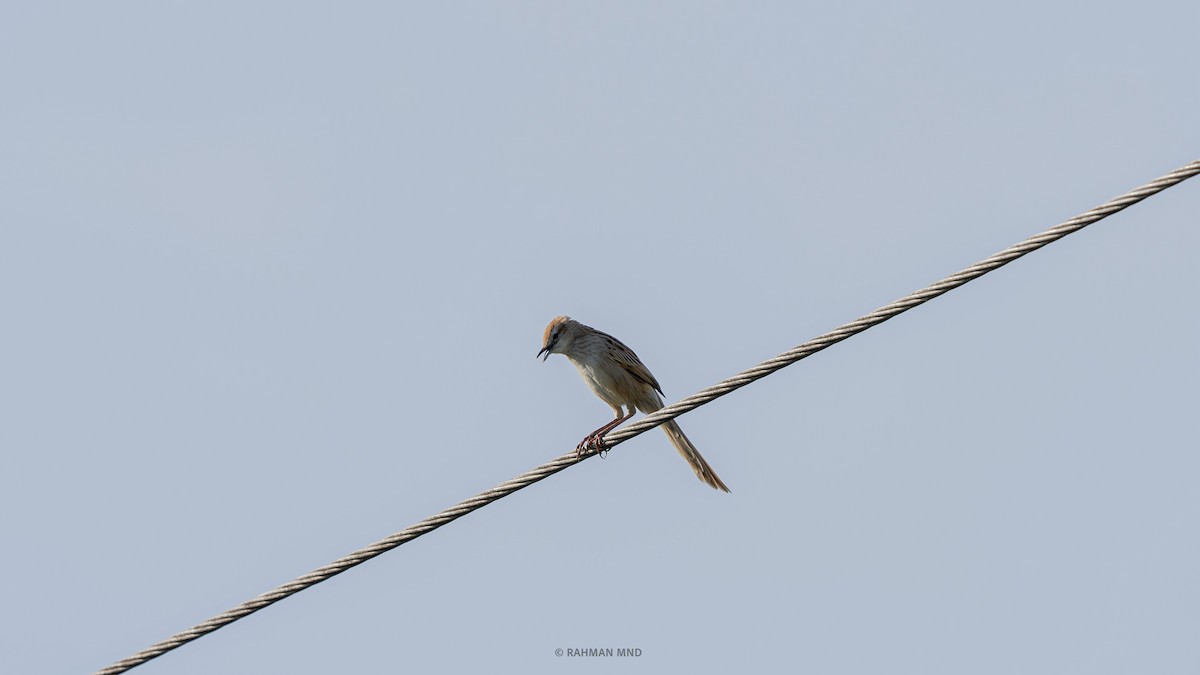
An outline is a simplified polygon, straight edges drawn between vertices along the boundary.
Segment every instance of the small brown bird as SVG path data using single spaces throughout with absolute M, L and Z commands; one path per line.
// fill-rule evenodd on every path
M 664 407 L 661 388 L 655 378 L 632 350 L 614 337 L 564 316 L 558 316 L 551 321 L 544 331 L 542 348 L 537 355 L 545 361 L 551 353 L 564 354 L 575 366 L 592 391 L 614 410 L 615 419 L 586 436 L 577 447 L 577 454 L 602 450 L 605 446 L 602 436 L 633 416 L 638 409 L 648 414 Z M 731 492 L 714 472 L 675 421 L 671 419 L 661 427 L 680 454 L 691 466 L 700 480 L 714 488 Z

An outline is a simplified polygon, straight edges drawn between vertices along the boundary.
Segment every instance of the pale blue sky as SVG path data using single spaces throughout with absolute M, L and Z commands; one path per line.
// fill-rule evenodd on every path
M 251 2 L 12 3 L 0 10 L 0 308 L 0 400 L 2 572 L 0 672 L 91 672 L 568 450 L 610 415 L 562 358 L 534 361 L 545 322 L 563 313 L 620 337 L 639 353 L 674 401 L 1200 156 L 1195 2 L 856 3 L 292 3 Z M 135 670 L 150 673 L 505 672 L 1194 673 L 1200 658 L 1200 501 L 1195 443 L 1199 182 L 1194 180 L 679 420 L 733 494 L 704 487 L 655 431 Z M 640 647 L 639 658 L 555 658 L 566 647 Z

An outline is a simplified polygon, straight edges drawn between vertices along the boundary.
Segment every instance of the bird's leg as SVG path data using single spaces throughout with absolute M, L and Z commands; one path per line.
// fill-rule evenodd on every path
M 616 418 L 598 429 L 587 435 L 577 446 L 576 451 L 577 457 L 594 452 L 600 452 L 607 449 L 602 436 L 632 417 L 636 411 L 636 407 L 630 406 L 629 412 L 625 415 L 623 410 L 617 408 Z

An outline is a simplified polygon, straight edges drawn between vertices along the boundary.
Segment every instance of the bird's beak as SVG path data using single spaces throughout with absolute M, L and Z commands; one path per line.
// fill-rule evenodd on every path
M 541 357 L 543 361 L 547 361 L 549 354 L 550 356 L 550 351 L 549 347 L 544 347 L 538 352 L 537 357 Z

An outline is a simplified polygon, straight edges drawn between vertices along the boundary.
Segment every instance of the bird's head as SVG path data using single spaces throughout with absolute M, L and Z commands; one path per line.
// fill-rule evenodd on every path
M 551 320 L 545 329 L 543 337 L 543 346 L 537 355 L 545 361 L 552 353 L 564 353 L 569 347 L 574 337 L 574 328 L 579 324 L 567 316 L 558 316 Z

